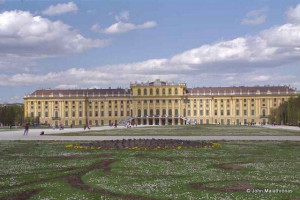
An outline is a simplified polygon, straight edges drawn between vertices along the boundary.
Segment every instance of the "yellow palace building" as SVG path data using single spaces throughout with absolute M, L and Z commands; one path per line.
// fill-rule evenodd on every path
M 158 80 L 153 82 L 141 83 L 134 83 L 130 84 L 130 89 L 81 89 L 55 90 L 49 89 L 37 90 L 31 94 L 24 97 L 25 118 L 29 117 L 34 118 L 39 118 L 39 122 L 54 125 L 64 124 L 64 126 L 89 124 L 93 126 L 108 125 L 112 123 L 124 124 L 133 121 L 137 124 L 142 125 L 178 125 L 194 123 L 201 124 L 229 124 L 233 125 L 251 123 L 267 123 L 271 109 L 276 108 L 283 102 L 289 98 L 297 95 L 296 89 L 286 86 L 224 87 L 207 87 L 187 88 L 186 83 L 171 83 Z

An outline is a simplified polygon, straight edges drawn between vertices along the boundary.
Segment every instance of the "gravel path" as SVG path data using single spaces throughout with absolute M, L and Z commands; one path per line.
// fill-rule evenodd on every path
M 296 131 L 300 131 L 300 127 L 295 126 L 291 126 L 279 125 L 274 126 L 270 125 L 265 125 L 263 126 L 264 128 L 277 129 L 292 130 Z
M 300 136 L 46 136 L 50 134 L 55 134 L 73 132 L 83 132 L 83 128 L 74 128 L 72 129 L 68 128 L 63 130 L 54 129 L 30 129 L 28 136 L 23 136 L 23 130 L 9 131 L 4 131 L 0 132 L 0 140 L 45 140 L 78 141 L 83 140 L 81 141 L 98 140 L 111 140 L 134 139 L 153 139 L 151 138 L 160 139 L 171 139 L 194 140 L 255 140 L 286 141 L 300 141 Z M 103 127 L 94 127 L 90 130 L 86 130 L 86 132 L 91 131 L 100 130 L 104 130 L 115 129 L 112 127 L 105 126 Z M 295 128 L 291 130 L 297 130 L 298 127 L 280 126 L 263 126 L 269 128 Z M 46 135 L 42 136 L 39 135 L 41 131 L 45 131 Z M 123 129 L 126 127 L 118 127 L 118 129 Z

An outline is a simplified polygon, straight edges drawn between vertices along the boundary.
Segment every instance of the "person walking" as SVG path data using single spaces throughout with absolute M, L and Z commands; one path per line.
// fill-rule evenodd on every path
M 22 135 L 25 135 L 23 136 L 28 135 L 29 127 L 27 123 L 25 126 L 24 134 Z

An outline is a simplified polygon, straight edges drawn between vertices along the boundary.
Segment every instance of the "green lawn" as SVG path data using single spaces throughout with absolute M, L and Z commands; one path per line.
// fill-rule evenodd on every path
M 243 126 L 209 125 L 187 125 L 183 126 L 159 126 L 143 127 L 123 129 L 118 128 L 106 130 L 96 131 L 85 131 L 72 133 L 68 133 L 56 134 L 63 136 L 78 136 L 85 135 L 94 136 L 117 135 L 130 135 L 132 136 L 137 135 L 141 136 L 142 135 L 153 136 L 157 135 L 164 136 L 172 135 L 173 136 L 197 136 L 220 135 L 251 135 L 255 136 L 282 135 L 300 135 L 300 129 L 297 131 L 276 129 L 272 129 L 260 127 L 248 126 Z
M 185 149 L 153 150 L 93 150 L 65 148 L 66 142 L 28 141 L 0 141 L 0 199 L 17 199 L 22 196 L 32 199 L 169 199 L 276 199 L 293 199 L 300 198 L 300 142 L 220 142 L 222 146 L 212 149 L 191 148 Z M 292 190 L 292 193 L 247 193 L 246 188 L 263 189 L 283 189 Z

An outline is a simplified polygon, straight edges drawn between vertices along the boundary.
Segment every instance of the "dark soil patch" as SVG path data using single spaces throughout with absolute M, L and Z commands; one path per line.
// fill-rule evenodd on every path
M 169 157 L 165 157 L 161 159 L 163 159 L 163 160 L 171 162 L 173 161 L 173 159 Z
M 80 173 L 86 173 L 91 170 L 102 168 L 104 171 L 105 172 L 110 172 L 110 167 L 109 169 L 108 165 L 115 160 L 111 161 L 112 159 L 110 160 L 105 160 L 98 163 L 96 163 L 90 166 L 75 167 L 71 167 L 64 170 L 67 171 L 78 170 L 82 170 L 82 172 L 77 172 Z M 0 190 L 11 189 L 15 188 L 19 188 L 25 186 L 41 183 L 48 182 L 54 180 L 60 179 L 61 178 L 65 178 L 72 175 L 68 174 L 65 174 L 63 175 L 57 176 L 49 178 L 45 178 L 30 182 L 27 182 L 11 186 L 8 186 L 0 187 Z M 104 162 L 105 161 L 107 162 Z
M 43 190 L 39 189 L 36 189 L 32 190 L 28 190 L 17 194 L 13 194 L 13 195 L 1 198 L 0 199 L 1 200 L 27 200 L 31 198 L 33 196 L 40 193 Z
M 90 187 L 83 182 L 80 175 L 72 175 L 74 176 L 69 176 L 67 179 L 68 183 L 73 187 L 82 190 L 84 190 L 91 193 L 97 193 L 111 196 L 121 198 L 119 199 L 140 200 L 157 200 L 155 199 L 142 196 L 126 194 L 121 194 L 109 191 L 110 190 L 107 190 L 99 188 L 94 188 Z
M 123 199 L 127 199 L 134 200 L 138 199 L 141 200 L 157 200 L 155 199 L 137 195 L 123 194 L 116 193 L 111 191 L 99 188 L 93 188 L 87 185 L 82 181 L 81 176 L 82 176 L 88 172 L 88 171 L 101 168 L 104 172 L 105 174 L 109 174 L 111 173 L 111 169 L 109 165 L 116 161 L 113 159 L 107 159 L 109 160 L 105 160 L 99 163 L 97 163 L 89 167 L 87 171 L 79 173 L 80 174 L 73 175 L 66 177 L 68 183 L 73 187 L 79 189 L 84 190 L 91 193 L 96 193 L 113 196 L 116 197 Z
M 231 185 L 223 187 L 219 190 L 223 191 L 247 191 L 247 189 L 253 190 L 254 188 L 248 183 L 240 183 L 242 184 Z
M 244 168 L 243 166 L 236 164 L 219 164 L 215 166 L 220 169 L 231 170 L 236 170 L 238 171 Z
M 79 189 L 87 191 L 87 192 L 96 193 L 113 196 L 122 199 L 128 199 L 133 200 L 137 199 L 142 200 L 156 200 L 156 199 L 143 196 L 136 195 L 122 194 L 112 192 L 104 189 L 98 188 L 92 188 L 87 185 L 81 180 L 81 176 L 92 170 L 98 169 L 102 169 L 106 175 L 111 173 L 110 163 L 111 164 L 116 161 L 114 160 L 116 159 L 107 159 L 93 164 L 87 167 L 80 167 L 81 171 L 76 174 L 68 175 L 63 175 L 51 178 L 47 178 L 27 183 L 23 183 L 18 185 L 16 185 L 9 187 L 3 187 L 0 189 L 9 189 L 21 187 L 39 183 L 42 183 L 62 178 L 66 178 L 67 182 L 73 187 Z M 0 200 L 7 200 L 5 199 L 17 200 L 21 199 L 22 200 L 28 199 L 32 196 L 42 191 L 40 190 L 29 190 L 19 194 L 15 194 L 1 199 Z

